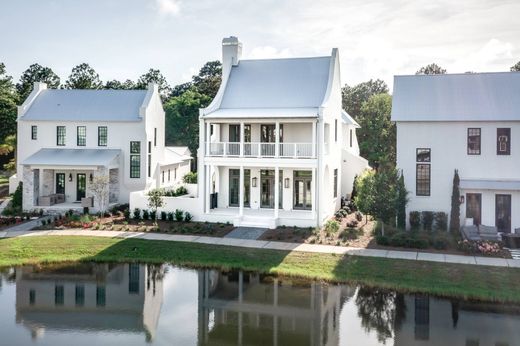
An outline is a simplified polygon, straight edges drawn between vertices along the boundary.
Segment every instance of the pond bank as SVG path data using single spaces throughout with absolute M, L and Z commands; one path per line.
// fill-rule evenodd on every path
M 94 237 L 86 236 L 32 236 L 0 239 L 0 266 L 9 266 L 50 262 L 83 261 L 123 262 L 134 261 L 155 263 L 164 262 L 194 267 L 209 267 L 223 269 L 237 269 L 339 282 L 357 283 L 412 292 L 425 293 L 442 296 L 491 301 L 520 303 L 520 269 L 408 260 L 295 251 L 235 247 L 212 244 L 136 239 L 130 233 L 127 238 Z

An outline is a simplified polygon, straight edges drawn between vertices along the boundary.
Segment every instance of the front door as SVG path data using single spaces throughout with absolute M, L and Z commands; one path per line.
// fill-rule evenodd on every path
M 510 233 L 511 231 L 511 195 L 505 194 L 496 194 L 496 214 L 495 212 L 496 219 L 496 227 L 499 232 Z
M 76 195 L 77 196 L 76 200 L 79 201 L 86 196 L 86 174 L 82 173 L 78 173 L 77 176 L 77 182 L 76 186 L 77 190 Z
M 261 208 L 274 208 L 275 198 L 275 190 L 276 186 L 275 181 L 275 170 L 261 170 Z M 278 184 L 279 192 L 279 208 L 282 208 L 283 203 L 283 199 L 282 194 L 283 194 L 282 187 L 282 171 L 279 171 L 279 180 Z
M 466 196 L 466 218 L 473 218 L 473 224 L 476 225 L 480 225 L 481 223 L 481 194 L 479 193 L 467 193 Z
M 294 171 L 294 209 L 299 209 L 308 210 L 312 208 L 312 196 L 311 192 L 312 178 L 312 171 Z
M 276 132 L 276 126 L 273 124 L 261 124 L 261 156 L 275 156 L 275 152 Z M 283 126 L 284 125 L 280 124 L 279 129 L 279 142 L 282 143 L 283 141 Z
M 56 184 L 55 193 L 58 194 L 65 194 L 65 173 L 57 173 L 56 176 Z
M 237 207 L 239 206 L 239 202 L 240 170 L 238 169 L 229 169 L 229 206 Z M 244 207 L 250 207 L 250 169 L 244 169 Z

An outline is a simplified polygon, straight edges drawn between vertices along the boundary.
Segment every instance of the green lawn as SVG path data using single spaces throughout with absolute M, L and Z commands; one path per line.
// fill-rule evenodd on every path
M 192 267 L 210 267 L 224 269 L 238 269 L 283 275 L 313 278 L 337 282 L 347 282 L 398 289 L 403 291 L 427 293 L 444 296 L 478 299 L 482 300 L 520 303 L 520 269 L 448 264 L 364 257 L 254 249 L 176 242 L 170 242 L 134 239 L 118 239 L 93 237 L 63 236 L 57 237 L 47 236 L 4 239 L 0 239 L 0 266 L 70 261 L 97 261 L 116 262 L 129 261 L 152 262 L 165 262 Z

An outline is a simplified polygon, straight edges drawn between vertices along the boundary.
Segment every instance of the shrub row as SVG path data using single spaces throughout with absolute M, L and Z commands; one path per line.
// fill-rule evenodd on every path
M 451 236 L 449 233 L 439 232 L 431 232 L 414 230 L 410 231 L 404 231 L 385 224 L 384 229 L 384 235 L 382 235 L 382 227 L 381 223 L 378 223 L 375 229 L 375 235 L 376 243 L 380 245 L 397 247 L 422 249 L 429 248 L 434 248 L 440 250 L 446 249 L 450 246 L 451 240 Z
M 411 230 L 420 230 L 421 228 L 426 231 L 447 231 L 448 221 L 448 215 L 443 212 L 421 211 L 423 212 L 415 211 L 411 211 L 409 214 L 409 219 Z
M 160 214 L 160 219 L 164 221 L 190 222 L 193 218 L 190 212 L 185 212 L 179 209 L 176 209 L 175 212 L 168 212 L 162 211 Z M 131 217 L 136 220 L 156 220 L 157 216 L 155 211 L 143 210 L 139 208 L 135 208 Z M 126 219 L 130 219 L 130 210 L 125 210 L 124 214 Z

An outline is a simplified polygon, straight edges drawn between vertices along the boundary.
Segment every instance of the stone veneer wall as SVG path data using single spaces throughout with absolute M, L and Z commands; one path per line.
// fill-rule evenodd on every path
M 44 196 L 49 195 L 54 193 L 54 170 L 44 169 L 40 171 L 42 172 L 41 177 L 42 182 L 41 186 L 41 195 Z
M 24 166 L 23 169 L 23 174 L 22 178 L 23 186 L 22 200 L 23 198 L 22 206 L 23 210 L 28 211 L 34 209 L 37 204 L 36 200 L 39 193 L 39 170 L 32 171 L 30 167 Z
M 119 185 L 119 169 L 115 168 L 117 169 L 110 169 L 109 178 L 109 203 L 117 203 L 119 199 L 120 188 Z

